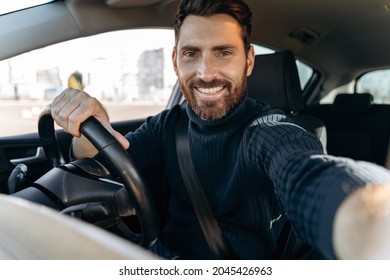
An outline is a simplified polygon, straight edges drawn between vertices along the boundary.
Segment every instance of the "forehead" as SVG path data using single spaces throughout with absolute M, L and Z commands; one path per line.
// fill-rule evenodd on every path
M 178 47 L 188 46 L 186 45 L 194 46 L 223 45 L 229 44 L 236 45 L 242 43 L 241 28 L 238 22 L 232 17 L 226 14 L 218 14 L 211 16 L 200 16 L 190 15 L 186 17 L 180 29 L 178 40 Z

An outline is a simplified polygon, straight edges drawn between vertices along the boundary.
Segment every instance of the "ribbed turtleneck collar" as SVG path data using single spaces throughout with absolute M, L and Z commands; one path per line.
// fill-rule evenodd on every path
M 225 116 L 217 120 L 205 120 L 200 118 L 192 109 L 188 104 L 186 110 L 190 120 L 198 126 L 200 130 L 223 130 L 226 128 L 231 128 L 245 122 L 250 119 L 256 102 L 252 99 L 248 98 L 246 94 L 243 99 Z

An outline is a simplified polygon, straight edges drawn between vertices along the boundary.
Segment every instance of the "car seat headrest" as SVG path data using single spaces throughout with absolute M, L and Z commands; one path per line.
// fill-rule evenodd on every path
M 304 106 L 301 87 L 297 68 L 294 55 L 291 51 L 284 51 L 270 54 L 258 55 L 255 58 L 255 65 L 251 75 L 248 78 L 248 95 L 256 100 L 267 102 L 271 107 L 281 109 L 286 113 L 295 113 L 301 111 Z
M 339 93 L 335 98 L 334 102 L 332 106 L 332 110 L 338 113 L 343 114 L 362 114 L 366 113 L 370 111 L 372 102 L 374 97 L 369 93 L 358 93 L 354 94 L 346 93 Z

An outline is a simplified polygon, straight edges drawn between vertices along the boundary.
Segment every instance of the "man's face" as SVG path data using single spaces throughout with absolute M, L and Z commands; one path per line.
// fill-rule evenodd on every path
M 253 68 L 254 60 L 254 52 L 252 46 L 246 56 L 246 54 L 239 24 L 233 17 L 225 14 L 218 14 L 208 17 L 197 16 L 191 15 L 186 18 L 181 27 L 177 44 L 172 55 L 173 64 L 184 96 L 196 114 L 203 119 L 210 120 L 214 120 L 219 119 L 228 113 L 231 108 L 237 104 L 245 94 L 247 76 L 249 76 Z

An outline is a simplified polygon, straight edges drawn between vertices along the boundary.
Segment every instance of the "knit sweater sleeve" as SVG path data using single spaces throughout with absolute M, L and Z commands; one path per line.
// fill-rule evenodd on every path
M 290 220 L 294 229 L 298 236 L 309 243 L 327 258 L 335 258 L 332 243 L 333 220 L 338 207 L 348 194 L 370 182 L 390 182 L 389 172 L 385 169 L 370 163 L 354 161 L 350 159 L 330 156 L 324 154 L 321 143 L 316 136 L 289 122 L 286 116 L 279 114 L 270 114 L 259 118 L 253 122 L 248 130 L 249 134 L 249 143 L 248 156 L 258 169 L 266 173 L 273 183 L 275 193 L 283 208 Z

